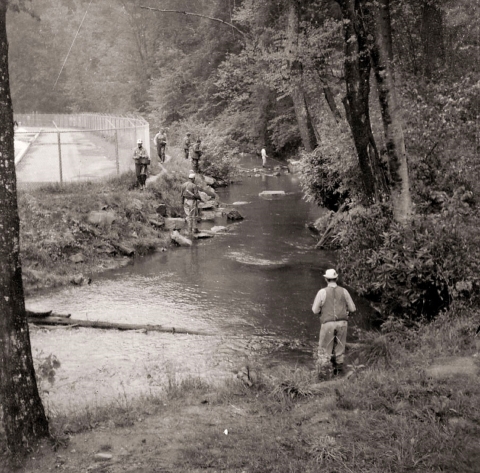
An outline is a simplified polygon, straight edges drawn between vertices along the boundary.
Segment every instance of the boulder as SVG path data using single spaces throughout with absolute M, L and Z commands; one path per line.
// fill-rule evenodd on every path
M 87 219 L 90 224 L 103 227 L 110 226 L 116 219 L 115 213 L 112 211 L 91 211 L 89 214 Z
M 126 208 L 132 211 L 137 210 L 142 210 L 143 208 L 143 203 L 138 199 L 133 198 L 126 206 Z
M 235 206 L 246 205 L 250 203 L 248 202 L 241 201 L 239 202 L 235 202 L 231 205 Z
M 290 173 L 293 173 L 300 172 L 301 168 L 301 161 L 299 160 L 295 161 L 297 160 L 290 159 L 289 161 L 288 159 L 288 169 Z
M 181 218 L 165 218 L 164 221 L 165 223 L 164 228 L 167 230 L 179 230 L 185 228 L 186 224 L 185 219 Z
M 162 203 L 158 205 L 156 209 L 157 214 L 158 214 L 163 217 L 166 217 L 167 215 L 167 207 L 165 203 Z
M 242 220 L 245 218 L 235 209 L 231 209 L 233 210 L 228 211 L 227 216 L 226 214 L 228 220 L 239 221 L 237 220 Z
M 80 263 L 85 261 L 85 258 L 83 254 L 82 253 L 78 253 L 69 257 L 69 260 L 74 263 Z
M 190 246 L 192 245 L 192 241 L 188 238 L 182 235 L 176 230 L 174 230 L 171 234 L 171 240 L 180 246 Z
M 215 179 L 209 176 L 203 176 L 205 182 L 208 186 L 212 186 L 215 185 L 216 181 Z
M 98 462 L 111 461 L 113 457 L 112 454 L 101 452 L 103 453 L 99 453 L 95 454 L 94 459 Z
M 199 194 L 202 202 L 206 202 L 210 201 L 212 197 L 207 194 L 206 192 L 200 191 L 199 190 Z
M 204 186 L 200 191 L 200 193 L 202 192 L 208 195 L 210 198 L 214 199 L 218 196 L 217 195 L 215 191 L 212 187 L 208 186 Z
M 259 194 L 260 197 L 267 200 L 272 200 L 282 198 L 286 195 L 284 190 L 280 190 L 278 191 L 264 191 Z
M 205 202 L 201 202 L 198 204 L 198 208 L 201 210 L 212 209 L 215 207 L 215 201 L 209 200 L 211 201 Z
M 216 217 L 216 213 L 213 211 L 202 211 L 200 214 L 200 219 L 203 221 L 211 221 L 215 219 Z

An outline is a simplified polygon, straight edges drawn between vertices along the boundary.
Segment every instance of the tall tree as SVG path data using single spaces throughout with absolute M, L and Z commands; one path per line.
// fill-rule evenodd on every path
M 366 0 L 337 0 L 341 7 L 343 19 L 344 39 L 346 95 L 344 101 L 347 120 L 351 129 L 358 157 L 366 197 L 371 202 L 382 200 L 389 192 L 384 171 L 372 130 L 369 104 L 371 63 L 370 59 L 368 33 L 364 21 L 364 14 L 371 14 L 365 7 Z
M 405 223 L 411 215 L 412 207 L 409 184 L 409 177 L 403 129 L 400 113 L 400 106 L 396 88 L 394 72 L 392 38 L 389 0 L 377 0 L 373 16 L 373 29 L 374 43 L 370 49 L 377 85 L 385 137 L 386 152 L 388 158 L 389 184 L 394 217 L 397 222 Z
M 36 440 L 49 435 L 49 427 L 38 391 L 33 364 L 27 319 L 25 308 L 21 266 L 19 256 L 19 223 L 14 155 L 14 135 L 12 103 L 10 93 L 8 62 L 8 46 L 6 28 L 6 16 L 8 0 L 0 0 L 0 402 L 3 413 L 3 419 L 9 450 L 15 454 L 19 454 Z
M 304 83 L 303 65 L 298 56 L 299 26 L 299 11 L 300 5 L 297 0 L 291 0 L 288 12 L 287 30 L 286 34 L 287 40 L 287 57 L 289 58 L 291 95 L 293 102 L 298 125 L 304 147 L 307 152 L 313 151 L 317 145 L 317 140 L 304 88 Z

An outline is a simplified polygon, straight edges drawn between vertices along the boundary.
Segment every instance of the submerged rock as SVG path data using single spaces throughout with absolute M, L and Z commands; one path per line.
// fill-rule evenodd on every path
M 247 202 L 242 201 L 238 202 L 235 202 L 232 204 L 233 206 L 246 205 L 250 203 L 251 202 Z
M 214 233 L 226 232 L 227 231 L 227 227 L 223 226 L 215 226 L 211 228 L 210 231 Z
M 194 238 L 197 239 L 204 239 L 213 238 L 214 235 L 212 233 L 200 232 L 201 233 L 194 234 Z
M 281 190 L 277 190 L 279 191 L 264 191 L 259 194 L 260 197 L 267 200 L 272 200 L 282 198 L 286 196 L 285 191 Z
M 242 220 L 245 218 L 235 209 L 233 209 L 227 212 L 226 216 L 228 218 L 226 219 L 235 221 Z

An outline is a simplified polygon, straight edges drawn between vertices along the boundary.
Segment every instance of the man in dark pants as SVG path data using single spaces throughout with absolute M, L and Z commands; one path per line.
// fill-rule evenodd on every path
M 143 142 L 140 138 L 137 142 L 137 146 L 134 150 L 133 154 L 133 158 L 135 163 L 135 169 L 137 180 L 138 186 L 143 190 L 145 187 L 147 176 L 147 168 L 150 163 L 150 160 L 147 152 L 145 148 L 143 148 Z
M 164 129 L 161 129 L 158 134 L 155 135 L 154 139 L 154 143 L 157 148 L 157 152 L 159 159 L 160 163 L 164 163 L 165 161 L 165 152 L 167 141 L 166 133 Z
M 197 173 L 199 172 L 199 162 L 200 158 L 203 154 L 201 150 L 201 140 L 197 138 L 197 141 L 193 148 L 192 163 L 194 172 Z
M 190 155 L 190 150 L 192 142 L 191 141 L 191 137 L 190 139 L 191 133 L 187 131 L 186 136 L 184 139 L 184 145 L 185 159 L 189 159 Z
M 328 269 L 324 275 L 327 287 L 319 291 L 316 296 L 312 308 L 315 315 L 321 313 L 320 321 L 321 323 L 317 362 L 317 372 L 319 379 L 326 379 L 329 369 L 333 364 L 333 374 L 336 375 L 343 371 L 344 354 L 346 342 L 348 314 L 355 312 L 356 308 L 350 295 L 347 290 L 337 285 L 338 273 L 333 269 Z

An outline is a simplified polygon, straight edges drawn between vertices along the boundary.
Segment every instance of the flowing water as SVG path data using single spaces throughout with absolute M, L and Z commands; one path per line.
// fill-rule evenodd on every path
M 224 204 L 243 203 L 235 206 L 246 219 L 231 225 L 223 218 L 217 220 L 214 225 L 228 225 L 229 231 L 212 239 L 195 241 L 192 248 L 180 248 L 137 259 L 131 265 L 96 277 L 90 286 L 66 288 L 27 300 L 28 308 L 72 314 L 72 318 L 116 322 L 172 326 L 208 332 L 210 336 L 133 331 L 123 332 L 81 328 L 32 329 L 31 337 L 34 356 L 56 355 L 61 363 L 55 384 L 49 388 L 49 400 L 58 410 L 74 408 L 85 403 L 102 403 L 109 400 L 129 397 L 158 390 L 169 380 L 193 376 L 213 381 L 232 376 L 234 370 L 253 360 L 270 365 L 280 364 L 311 363 L 311 349 L 318 337 L 319 321 L 310 310 L 317 291 L 324 285 L 322 275 L 325 269 L 335 266 L 334 254 L 313 249 L 315 242 L 305 224 L 321 215 L 323 210 L 304 201 L 296 175 L 252 177 L 218 192 Z M 264 190 L 284 190 L 285 197 L 275 200 L 265 200 L 258 195 Z M 253 168 L 259 162 L 246 157 L 241 166 Z M 356 298 L 362 315 L 368 309 Z M 214 224 L 204 222 L 201 227 L 208 228 Z

